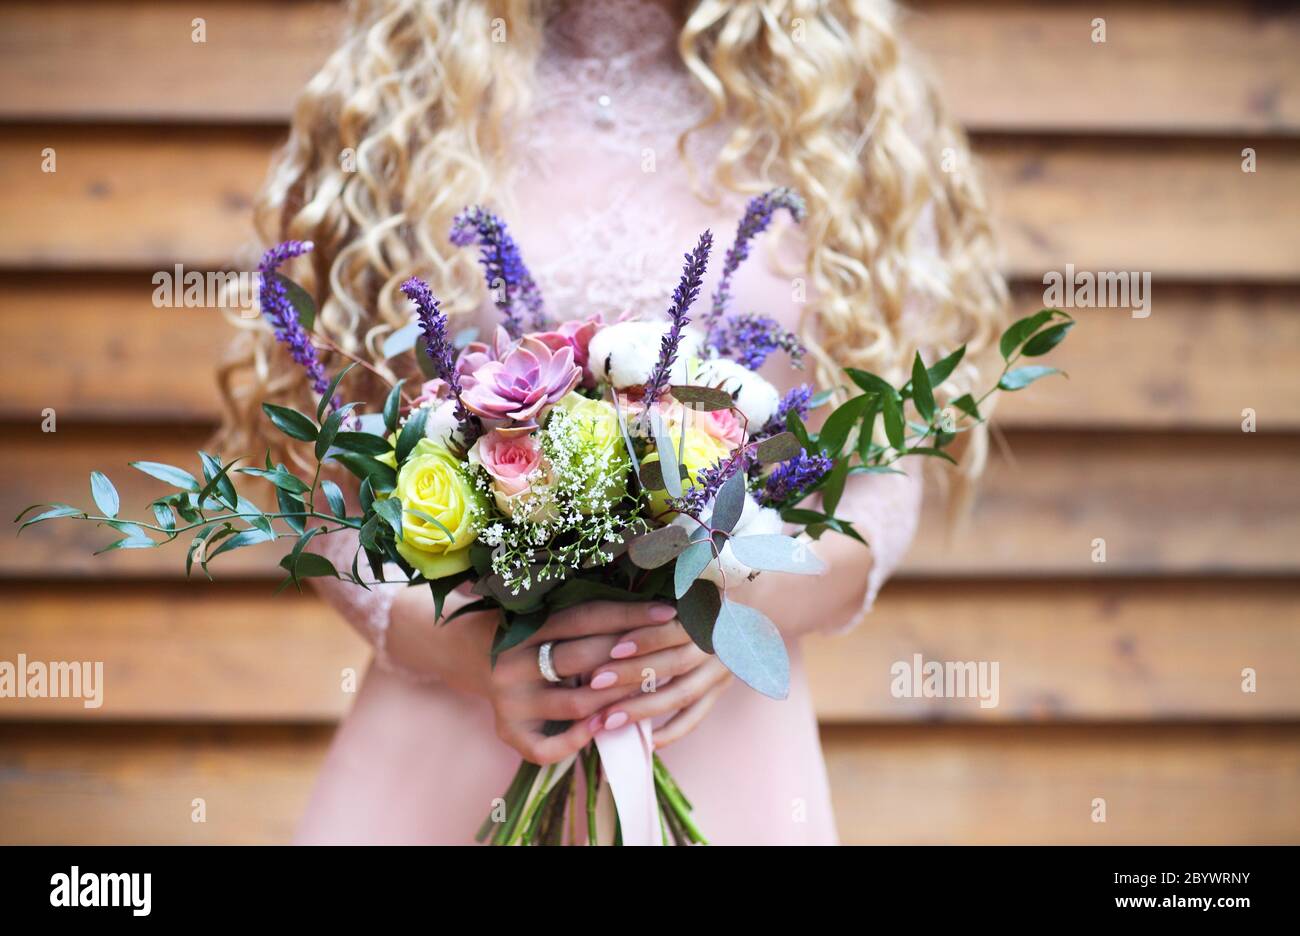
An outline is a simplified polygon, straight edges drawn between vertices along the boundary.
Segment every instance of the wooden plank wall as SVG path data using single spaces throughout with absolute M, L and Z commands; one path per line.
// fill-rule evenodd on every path
M 1087 309 L 1061 358 L 1073 377 L 1002 407 L 1003 436 L 970 527 L 950 538 L 932 505 L 914 554 L 868 624 L 848 637 L 809 641 L 809 657 L 842 834 L 847 842 L 1300 842 L 1300 266 L 1300 17 L 1292 5 L 925 0 L 909 25 L 973 136 L 991 185 L 1019 309 L 1037 308 L 1045 269 L 1151 271 L 1152 315 Z M 0 7 L 0 400 L 0 515 L 46 498 L 84 501 L 87 467 L 115 468 L 126 500 L 141 504 L 147 489 L 123 469 L 128 456 L 180 460 L 209 432 L 216 413 L 209 372 L 225 328 L 211 312 L 153 309 L 150 275 L 175 263 L 214 269 L 249 238 L 248 207 L 296 90 L 325 56 L 337 11 L 333 3 L 208 0 L 206 44 L 189 41 L 194 5 L 172 0 L 19 1 Z M 52 525 L 0 541 L 0 658 L 104 660 L 106 704 L 91 712 L 78 703 L 0 699 L 0 840 L 11 842 L 277 842 L 289 836 L 335 721 L 350 703 L 339 674 L 365 664 L 365 647 L 311 597 L 276 599 L 253 561 L 233 561 L 220 585 L 181 583 L 175 555 L 143 553 L 91 561 L 77 529 Z M 1000 661 L 1001 705 L 890 698 L 883 673 L 918 651 L 928 659 Z M 207 798 L 210 822 L 188 821 L 193 797 Z M 58 433 L 39 431 L 44 407 L 58 411 Z M 1095 797 L 1107 799 L 1107 823 L 1089 821 Z M 44 148 L 56 150 L 58 172 L 39 172 Z M 1094 17 L 1106 19 L 1106 43 L 1091 42 Z M 1242 148 L 1255 149 L 1257 172 L 1242 172 Z M 1257 692 L 1242 692 L 1242 669 L 1257 672 Z M 1241 431 L 1246 408 L 1256 412 L 1257 432 Z M 1094 562 L 1095 540 L 1106 540 L 1106 562 Z

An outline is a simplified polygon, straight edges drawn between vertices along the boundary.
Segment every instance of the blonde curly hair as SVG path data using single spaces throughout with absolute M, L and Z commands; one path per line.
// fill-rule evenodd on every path
M 898 8 L 886 0 L 698 0 L 684 5 L 678 48 L 683 62 L 713 103 L 706 124 L 727 120 L 730 133 L 710 174 L 722 188 L 749 193 L 777 184 L 792 186 L 806 198 L 806 270 L 811 288 L 802 326 L 821 383 L 833 387 L 840 365 L 858 366 L 897 380 L 919 347 L 943 351 L 967 343 L 968 360 L 952 381 L 956 393 L 971 389 L 1005 316 L 1006 286 L 998 271 L 985 200 L 971 165 L 965 136 L 949 117 L 898 32 Z M 268 244 L 288 239 L 312 240 L 316 249 L 291 272 L 319 302 L 318 329 L 339 347 L 389 374 L 380 350 L 384 336 L 409 319 L 398 285 L 413 273 L 429 279 L 452 316 L 475 309 L 483 296 L 474 257 L 446 240 L 453 216 L 467 204 L 488 201 L 509 168 L 510 118 L 526 110 L 549 3 L 524 0 L 352 0 L 342 43 L 296 100 L 288 142 L 276 157 L 256 203 L 256 229 Z M 224 446 L 257 452 L 271 442 L 259 405 L 264 399 L 304 403 L 308 385 L 261 322 L 241 320 L 244 331 L 219 375 L 225 407 Z M 983 431 L 973 434 L 963 466 L 970 477 L 980 472 L 985 447 Z M 503 28 L 510 41 L 493 41 Z

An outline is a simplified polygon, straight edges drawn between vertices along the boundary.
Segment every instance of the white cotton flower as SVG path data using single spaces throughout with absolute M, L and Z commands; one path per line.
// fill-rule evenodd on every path
M 617 390 L 642 385 L 649 379 L 658 360 L 662 338 L 671 325 L 665 320 L 652 322 L 638 321 L 621 322 L 605 326 L 593 336 L 589 345 L 589 368 L 597 377 L 609 381 Z M 683 330 L 677 358 L 672 375 L 673 382 L 687 382 L 689 363 L 699 357 L 703 342 L 700 332 L 688 327 Z
M 780 402 L 780 394 L 772 384 L 755 372 L 729 359 L 717 358 L 703 361 L 693 382 L 700 385 L 723 389 L 734 397 L 736 407 L 745 415 L 751 432 L 756 431 L 769 421 L 776 412 Z
M 777 510 L 760 505 L 747 493 L 740 518 L 732 531 L 733 536 L 748 536 L 768 534 L 780 534 L 784 532 L 784 524 Z M 737 560 L 728 542 L 717 557 L 705 569 L 699 577 L 721 587 L 725 584 L 729 589 L 743 584 L 759 573 Z M 672 522 L 689 530 L 699 529 L 694 519 L 679 516 Z M 712 508 L 711 505 L 701 519 L 707 522 L 711 521 Z
M 434 404 L 430 407 L 425 426 L 425 438 L 447 447 L 453 439 L 458 443 L 463 442 L 463 436 L 460 430 L 455 414 L 455 401 L 448 399 Z

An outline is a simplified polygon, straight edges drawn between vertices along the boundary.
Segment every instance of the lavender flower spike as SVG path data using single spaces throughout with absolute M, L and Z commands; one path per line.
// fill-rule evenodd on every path
M 417 277 L 411 277 L 401 285 L 401 290 L 416 306 L 426 352 L 432 361 L 439 377 L 446 383 L 456 404 L 454 414 L 467 441 L 477 435 L 477 420 L 463 403 L 460 376 L 455 366 L 452 344 L 447 332 L 447 315 L 441 311 L 439 300 L 434 297 L 428 284 Z
M 547 323 L 541 293 L 524 263 L 518 247 L 501 219 L 480 206 L 467 208 L 454 219 L 450 234 L 450 241 L 457 246 L 467 246 L 476 240 L 482 249 L 480 259 L 489 291 L 493 292 L 507 331 L 512 338 L 518 338 L 525 332 L 522 317 L 515 305 L 517 299 L 530 314 L 532 329 L 543 330 Z
M 806 206 L 801 196 L 789 187 L 779 187 L 751 199 L 744 215 L 738 226 L 735 239 L 725 258 L 722 273 L 712 298 L 712 307 L 706 319 L 709 333 L 709 344 L 713 344 L 712 337 L 716 324 L 726 310 L 730 300 L 730 289 L 732 277 L 741 264 L 749 256 L 752 239 L 767 229 L 776 211 L 783 208 L 797 221 L 802 221 L 806 213 Z
M 818 482 L 824 476 L 832 470 L 833 465 L 829 458 L 819 453 L 809 456 L 805 450 L 801 449 L 798 455 L 780 464 L 766 477 L 764 489 L 759 498 L 761 503 L 768 506 L 779 505 L 794 496 L 801 494 Z
M 788 413 L 794 412 L 801 420 L 806 418 L 810 410 L 814 389 L 810 384 L 804 383 L 791 389 L 782 397 L 772 418 L 753 435 L 752 440 L 757 441 L 778 434 L 786 429 Z
M 314 248 L 312 242 L 288 241 L 266 250 L 259 265 L 259 302 L 262 312 L 272 324 L 276 339 L 287 346 L 294 361 L 304 368 L 317 394 L 323 394 L 329 390 L 329 383 L 309 336 L 299 320 L 297 311 L 290 300 L 282 278 L 277 269 L 287 260 L 301 256 Z
M 672 367 L 676 360 L 683 329 L 689 322 L 688 312 L 700 292 L 712 244 L 712 231 L 706 230 L 701 236 L 694 250 L 685 255 L 682 277 L 673 295 L 673 302 L 668 311 L 671 326 L 662 339 L 658 361 L 646 384 L 644 403 L 647 412 L 669 386 Z

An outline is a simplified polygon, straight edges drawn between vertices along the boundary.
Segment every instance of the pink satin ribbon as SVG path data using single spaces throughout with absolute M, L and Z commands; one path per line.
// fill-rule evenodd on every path
M 602 768 L 612 793 L 625 846 L 656 846 L 663 845 L 653 773 L 653 736 L 650 720 L 645 720 L 613 730 L 600 731 L 594 738 L 600 757 Z

